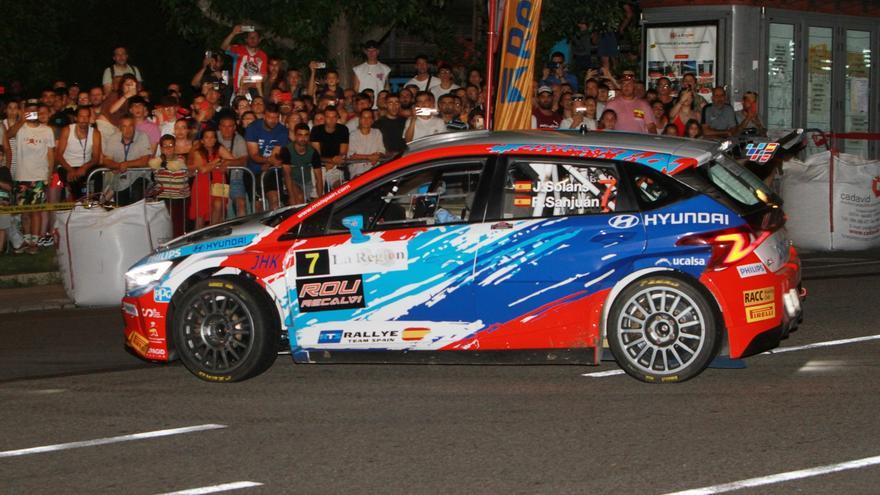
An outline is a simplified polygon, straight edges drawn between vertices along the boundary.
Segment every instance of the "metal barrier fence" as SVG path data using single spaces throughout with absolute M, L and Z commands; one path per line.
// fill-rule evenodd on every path
M 305 167 L 292 167 L 273 167 L 260 173 L 260 184 L 264 209 L 268 210 L 284 204 L 293 205 L 298 205 L 307 203 L 319 196 L 318 191 L 314 184 L 318 182 L 313 170 Z M 368 170 L 372 167 L 368 160 L 344 160 L 342 164 L 329 169 L 323 167 L 323 193 L 326 193 Z M 281 191 L 281 195 L 270 195 L 271 192 Z M 281 202 L 285 196 L 289 199 L 285 202 Z M 302 198 L 301 203 L 294 198 Z M 277 205 L 271 204 L 277 201 Z

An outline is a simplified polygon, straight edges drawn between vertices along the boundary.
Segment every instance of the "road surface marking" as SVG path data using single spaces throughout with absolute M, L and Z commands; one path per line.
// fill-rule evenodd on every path
M 210 486 L 190 489 L 165 493 L 161 495 L 193 495 L 208 494 L 260 486 L 264 484 L 250 481 L 240 481 L 238 482 L 234 482 Z
M 72 449 L 84 447 L 96 446 L 129 441 L 160 437 L 216 429 L 226 428 L 226 425 L 212 424 L 204 424 L 195 426 L 153 431 L 113 437 L 102 438 L 91 440 L 58 444 L 15 450 L 4 451 L 0 452 L 0 458 L 13 457 Z
M 665 495 L 708 495 L 761 486 L 828 474 L 846 470 L 862 468 L 880 464 L 880 456 L 876 456 L 852 461 L 781 473 L 762 477 L 758 477 L 729 483 L 670 493 Z
M 622 370 L 618 369 L 616 370 L 612 370 L 599 372 L 587 373 L 581 375 L 587 377 L 599 378 L 603 377 L 620 375 L 626 373 Z
M 787 352 L 791 352 L 824 347 L 834 346 L 880 339 L 880 334 L 874 335 L 853 338 L 836 340 L 803 345 L 802 346 L 782 347 L 764 352 L 763 354 L 777 354 Z
M 775 354 L 798 351 L 840 345 L 869 341 L 876 340 L 880 340 L 880 334 L 846 339 L 829 341 L 790 347 L 783 347 L 764 352 L 763 354 Z M 626 373 L 623 370 L 618 369 L 614 370 L 604 371 L 599 372 L 585 373 L 580 376 L 598 378 L 621 375 Z

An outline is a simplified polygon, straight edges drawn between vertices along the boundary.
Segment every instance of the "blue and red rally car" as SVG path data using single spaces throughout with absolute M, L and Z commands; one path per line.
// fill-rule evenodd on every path
M 598 364 L 605 344 L 628 375 L 650 383 L 679 382 L 699 374 L 718 354 L 738 359 L 776 346 L 802 319 L 799 257 L 786 236 L 781 200 L 751 173 L 730 158 L 719 143 L 622 133 L 494 132 L 473 131 L 440 135 L 414 142 L 406 153 L 342 185 L 312 203 L 229 221 L 174 240 L 137 264 L 126 275 L 127 293 L 122 302 L 127 347 L 149 361 L 181 360 L 196 376 L 209 381 L 237 381 L 259 374 L 273 364 L 281 342 L 289 342 L 294 361 L 301 363 L 336 362 L 453 362 Z

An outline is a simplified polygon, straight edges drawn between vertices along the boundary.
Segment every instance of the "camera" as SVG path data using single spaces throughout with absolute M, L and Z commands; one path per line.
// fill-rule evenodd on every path
M 217 82 L 213 82 L 212 86 L 215 91 L 220 91 L 221 89 L 221 83 Z
M 547 68 L 553 70 L 558 68 L 559 66 L 559 64 L 555 62 L 550 62 L 547 64 Z
M 255 26 L 251 25 L 244 25 L 242 26 L 241 27 L 241 32 L 247 33 L 250 32 L 254 32 L 255 30 Z

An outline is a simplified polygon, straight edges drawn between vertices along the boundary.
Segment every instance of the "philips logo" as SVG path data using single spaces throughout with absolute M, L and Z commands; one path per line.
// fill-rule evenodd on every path
M 762 263 L 754 263 L 736 267 L 741 278 L 747 278 L 760 275 L 766 274 L 767 272 Z
M 613 228 L 620 229 L 626 229 L 631 228 L 637 226 L 640 222 L 639 217 L 635 215 L 625 214 L 627 215 L 620 215 L 613 217 L 608 221 L 608 225 Z

